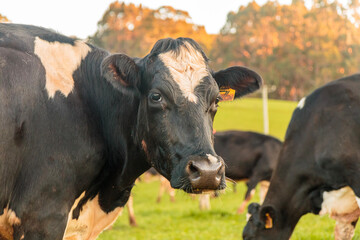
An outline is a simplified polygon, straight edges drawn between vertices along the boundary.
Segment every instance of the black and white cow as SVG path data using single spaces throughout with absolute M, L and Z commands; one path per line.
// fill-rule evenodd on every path
M 172 187 L 191 193 L 200 193 L 204 190 L 215 190 L 225 188 L 223 160 L 216 155 L 213 146 L 212 124 L 219 98 L 219 86 L 235 88 L 237 97 L 258 89 L 261 82 L 260 75 L 244 67 L 232 67 L 215 73 L 209 68 L 207 57 L 195 41 L 185 38 L 159 40 L 148 55 L 143 58 L 131 58 L 123 54 L 111 54 L 92 45 L 39 27 L 13 24 L 0 24 L 0 235 L 2 239 L 62 239 L 66 231 L 72 239 L 93 239 L 111 221 L 116 217 L 120 208 L 127 202 L 130 192 L 137 177 L 152 166 L 171 181 Z
M 272 176 L 268 192 L 262 206 L 255 204 L 249 206 L 250 219 L 243 231 L 244 240 L 257 239 L 289 239 L 301 216 L 307 213 L 323 214 L 328 213 L 337 221 L 335 231 L 335 239 L 351 239 L 354 233 L 354 228 L 360 214 L 358 202 L 360 195 L 360 73 L 330 83 L 316 90 L 309 96 L 301 100 L 293 114 L 279 158 L 277 166 Z
M 260 202 L 263 202 L 268 186 L 268 182 L 269 182 L 276 165 L 279 153 L 282 145 L 281 141 L 271 136 L 254 132 L 240 131 L 234 131 L 215 132 L 214 137 L 214 147 L 217 154 L 222 157 L 225 163 L 225 176 L 235 181 L 247 181 L 247 189 L 244 200 L 238 209 L 237 213 L 242 213 L 245 209 L 247 204 L 254 194 L 256 185 L 260 182 Z

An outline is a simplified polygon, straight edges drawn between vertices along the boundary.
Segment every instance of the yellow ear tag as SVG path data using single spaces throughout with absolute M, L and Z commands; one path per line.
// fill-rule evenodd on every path
M 269 213 L 267 213 L 265 214 L 266 218 L 265 223 L 265 228 L 267 229 L 271 229 L 273 226 L 273 221 Z
M 227 87 L 220 87 L 220 95 L 222 99 L 219 101 L 233 101 L 235 96 L 235 90 Z

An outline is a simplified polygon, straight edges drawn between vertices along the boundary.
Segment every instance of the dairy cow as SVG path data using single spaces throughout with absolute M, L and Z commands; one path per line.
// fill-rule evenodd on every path
M 247 204 L 253 196 L 255 192 L 255 188 L 260 182 L 260 202 L 263 202 L 269 183 L 270 179 L 275 168 L 280 150 L 282 145 L 281 141 L 271 136 L 249 131 L 234 131 L 217 132 L 214 134 L 215 138 L 214 145 L 216 153 L 223 158 L 225 165 L 225 176 L 235 181 L 246 181 L 247 186 L 247 190 L 245 195 L 245 199 L 238 208 L 237 213 L 242 213 L 245 209 Z
M 182 189 L 189 193 L 200 193 L 205 190 L 216 190 L 225 188 L 223 160 L 217 156 L 213 148 L 212 124 L 219 98 L 219 86 L 234 88 L 238 97 L 258 89 L 261 82 L 260 75 L 244 67 L 232 67 L 214 73 L 210 68 L 207 58 L 195 40 L 184 38 L 159 40 L 148 55 L 142 58 L 132 58 L 124 54 L 110 54 L 106 51 L 83 41 L 67 37 L 50 30 L 33 26 L 13 24 L 0 24 L 0 233 L 1 239 L 27 239 L 58 240 L 63 238 L 76 239 L 94 239 L 108 224 L 112 223 L 123 205 L 127 202 L 131 190 L 137 177 L 152 166 L 171 182 L 172 187 Z
M 253 204 L 248 207 L 251 216 L 243 232 L 244 240 L 259 239 L 289 239 L 300 218 L 306 213 L 323 214 L 328 214 L 337 221 L 335 229 L 335 239 L 351 239 L 360 213 L 358 204 L 360 195 L 360 80 L 360 74 L 355 74 L 330 83 L 316 90 L 307 97 L 301 100 L 294 112 L 286 134 L 285 140 L 279 156 L 278 163 L 272 176 L 268 192 L 262 205 Z

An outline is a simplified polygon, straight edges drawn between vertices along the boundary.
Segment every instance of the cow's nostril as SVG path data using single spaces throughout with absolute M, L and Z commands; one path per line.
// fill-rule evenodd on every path
M 225 168 L 222 162 L 219 167 L 215 178 L 219 181 L 223 175 L 225 171 Z
M 199 172 L 198 166 L 197 168 L 192 161 L 189 163 L 189 171 L 192 173 Z
M 190 175 L 193 180 L 194 180 L 200 177 L 201 173 L 201 171 L 198 166 L 197 167 L 193 161 L 191 161 L 188 163 L 187 170 L 188 174 Z

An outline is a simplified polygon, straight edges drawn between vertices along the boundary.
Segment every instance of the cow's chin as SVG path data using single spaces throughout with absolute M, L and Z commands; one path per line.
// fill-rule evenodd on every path
M 177 189 L 183 190 L 185 192 L 189 194 L 211 194 L 216 192 L 217 191 L 223 190 L 226 188 L 226 184 L 225 181 L 222 181 L 220 185 L 217 189 L 204 189 L 194 188 L 192 187 L 190 182 L 188 181 L 184 182 L 180 185 L 181 184 L 177 184 L 177 181 L 170 181 L 171 185 L 172 188 Z
M 189 192 L 189 193 L 194 194 L 211 194 L 215 193 L 216 190 L 206 189 L 193 189 L 193 192 Z

